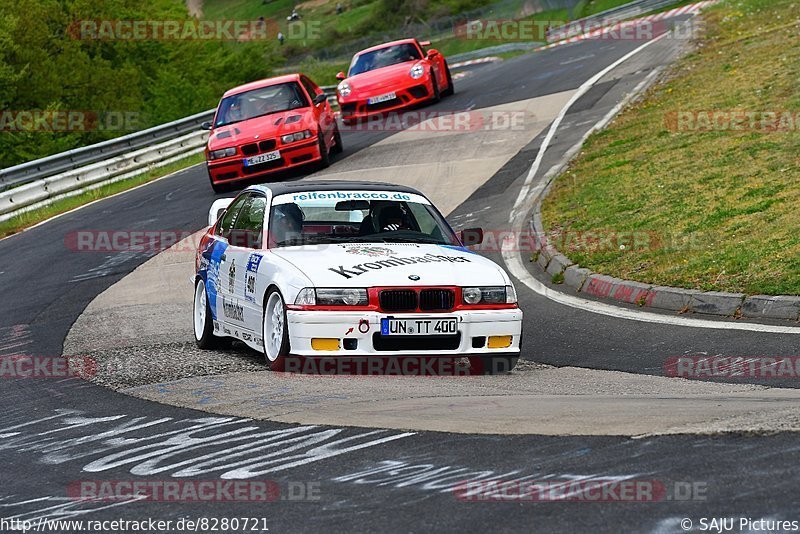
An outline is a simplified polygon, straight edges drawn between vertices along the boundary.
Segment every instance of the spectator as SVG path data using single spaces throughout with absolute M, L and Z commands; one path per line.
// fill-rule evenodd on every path
M 277 38 L 278 40 L 280 45 L 283 45 L 284 43 L 285 38 L 282 32 L 278 32 Z

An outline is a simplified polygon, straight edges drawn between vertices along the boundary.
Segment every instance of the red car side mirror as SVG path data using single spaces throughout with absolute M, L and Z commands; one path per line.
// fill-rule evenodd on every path
M 344 72 L 340 72 L 336 74 L 336 79 L 339 80 L 343 80 L 347 77 L 346 76 Z
M 427 57 L 428 59 L 432 59 L 438 56 L 439 54 L 439 52 L 435 49 L 429 49 L 427 52 Z

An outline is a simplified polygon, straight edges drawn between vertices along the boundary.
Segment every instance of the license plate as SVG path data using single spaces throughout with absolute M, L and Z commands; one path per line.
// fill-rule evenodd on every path
M 443 335 L 455 335 L 458 331 L 458 318 L 413 318 L 407 319 L 381 318 L 381 334 L 384 336 L 420 336 Z
M 280 153 L 278 149 L 274 151 L 261 154 L 257 155 L 243 160 L 244 166 L 248 166 L 257 165 L 263 163 L 280 159 Z
M 376 97 L 368 98 L 368 104 L 376 104 L 395 99 L 396 97 L 396 92 L 393 92 L 382 95 Z

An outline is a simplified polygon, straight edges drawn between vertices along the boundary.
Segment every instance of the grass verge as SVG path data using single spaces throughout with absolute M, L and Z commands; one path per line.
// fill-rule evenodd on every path
M 177 161 L 165 166 L 151 170 L 143 174 L 90 190 L 75 196 L 59 199 L 49 205 L 20 214 L 0 223 L 0 238 L 9 236 L 50 218 L 78 207 L 152 181 L 156 179 L 196 164 L 205 161 L 204 154 L 200 153 Z M 208 186 L 205 182 L 201 186 Z
M 794 207 L 800 202 L 800 86 L 800 25 L 795 0 L 740 0 L 722 2 L 704 14 L 705 35 L 693 52 L 678 62 L 667 82 L 651 89 L 641 102 L 622 113 L 607 130 L 592 136 L 568 171 L 558 179 L 543 206 L 543 221 L 559 247 L 576 263 L 602 273 L 647 283 L 753 294 L 800 294 L 800 220 Z M 730 122 L 731 112 L 755 113 L 756 127 Z M 700 120 L 715 113 L 719 120 L 710 124 Z M 768 112 L 777 112 L 777 123 L 772 123 Z M 779 125 L 768 132 L 761 125 Z

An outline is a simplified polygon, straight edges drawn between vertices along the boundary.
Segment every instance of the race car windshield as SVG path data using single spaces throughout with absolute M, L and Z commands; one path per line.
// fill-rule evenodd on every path
M 344 201 L 334 199 L 328 200 L 313 199 L 309 200 L 275 204 L 271 209 L 269 227 L 269 248 L 294 246 L 343 243 L 348 242 L 371 243 L 412 243 L 460 246 L 460 242 L 452 230 L 435 208 L 427 203 L 408 201 L 378 200 Z
M 308 100 L 296 82 L 290 82 L 269 86 L 229 96 L 221 101 L 215 121 L 215 127 L 218 127 L 262 116 L 309 106 Z
M 400 63 L 422 59 L 421 53 L 417 47 L 409 43 L 382 48 L 374 51 L 362 53 L 355 57 L 349 71 L 350 76 Z

